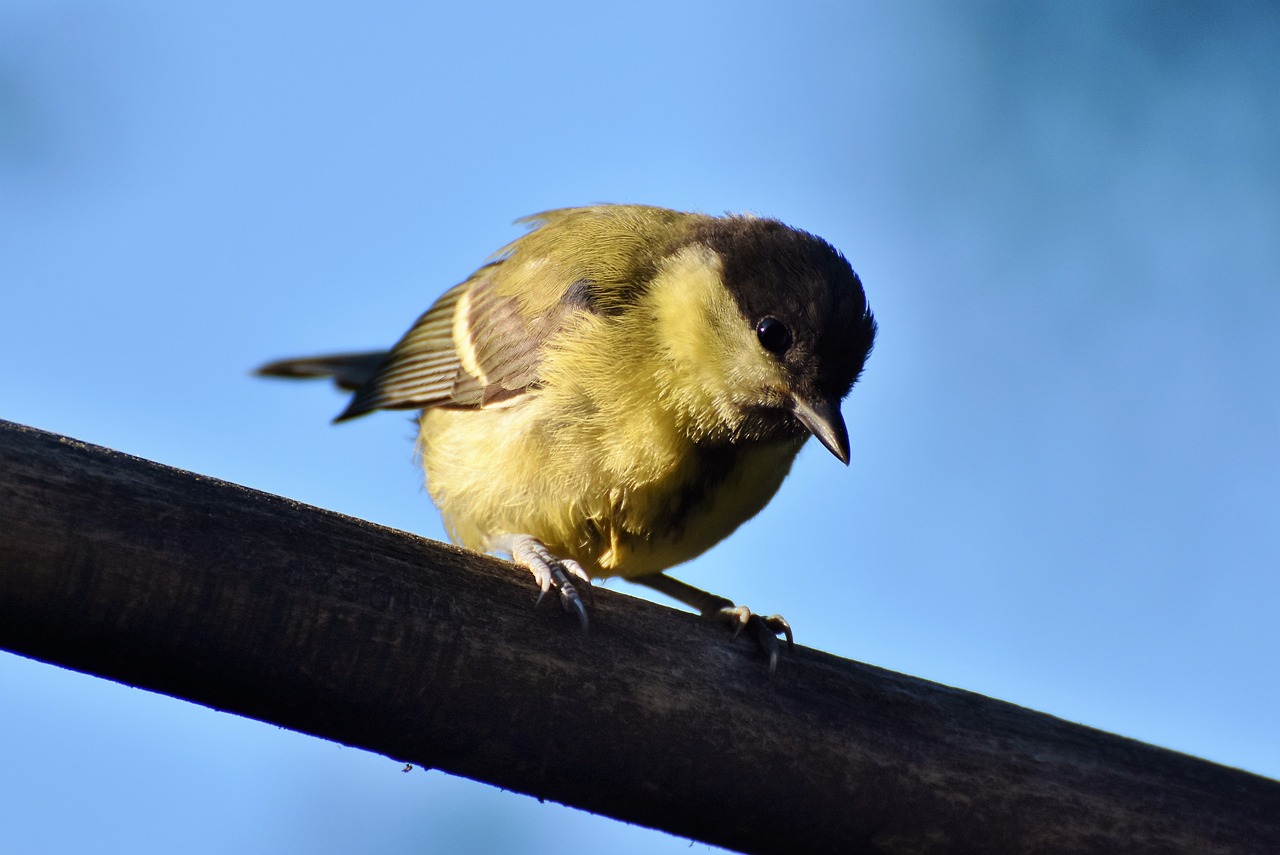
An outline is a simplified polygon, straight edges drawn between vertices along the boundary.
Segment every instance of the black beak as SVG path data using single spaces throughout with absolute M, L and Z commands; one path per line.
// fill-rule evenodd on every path
M 841 462 L 848 465 L 850 460 L 850 450 L 847 429 L 841 414 L 839 400 L 825 400 L 814 402 L 807 402 L 793 397 L 792 412 L 817 439 Z

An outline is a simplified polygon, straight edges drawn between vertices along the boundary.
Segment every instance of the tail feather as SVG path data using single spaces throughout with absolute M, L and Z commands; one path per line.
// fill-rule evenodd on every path
M 256 368 L 255 375 L 302 379 L 331 378 L 339 388 L 349 391 L 356 391 L 375 376 L 389 355 L 388 351 L 371 351 L 358 353 L 338 354 L 306 358 L 277 360 Z

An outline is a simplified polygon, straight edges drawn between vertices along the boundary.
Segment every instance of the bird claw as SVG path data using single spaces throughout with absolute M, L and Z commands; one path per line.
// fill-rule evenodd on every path
M 703 614 L 724 623 L 732 630 L 735 641 L 744 631 L 756 646 L 768 659 L 768 669 L 771 677 L 776 671 L 780 648 L 778 637 L 780 633 L 785 637 L 788 651 L 792 650 L 794 646 L 793 634 L 790 625 L 782 616 L 777 614 L 767 617 L 755 614 L 746 606 L 737 606 L 726 601 L 725 605 L 720 605 Z
M 590 577 L 578 562 L 572 559 L 555 557 L 536 539 L 529 537 L 513 538 L 509 548 L 514 561 L 530 571 L 539 587 L 539 594 L 535 604 L 535 609 L 542 601 L 549 590 L 556 589 L 562 608 L 576 616 L 584 634 L 589 630 L 589 621 L 587 609 L 575 580 L 582 584 L 588 603 L 592 598 Z
M 540 592 L 535 603 L 535 608 L 541 603 L 548 590 L 554 588 L 559 595 L 561 606 L 565 611 L 575 614 L 584 633 L 589 629 L 589 618 L 582 596 L 570 578 L 571 575 L 580 579 L 585 583 L 585 591 L 590 599 L 590 581 L 578 565 L 570 559 L 553 559 L 547 563 L 548 575 L 539 579 Z M 535 578 L 540 574 L 535 571 Z
M 703 618 L 723 624 L 732 630 L 734 640 L 745 630 L 758 649 L 767 657 L 770 677 L 776 672 L 780 648 L 778 634 L 785 636 L 788 650 L 794 647 L 793 635 L 789 623 L 778 614 L 767 617 L 753 614 L 746 606 L 737 606 L 730 600 L 699 589 L 661 573 L 635 577 L 631 581 L 647 586 L 690 606 L 700 613 Z

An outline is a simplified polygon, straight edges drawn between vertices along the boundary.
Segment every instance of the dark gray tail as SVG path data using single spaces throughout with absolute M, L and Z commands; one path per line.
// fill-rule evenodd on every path
M 349 391 L 356 391 L 376 375 L 389 354 L 388 351 L 372 351 L 358 353 L 338 354 L 306 358 L 277 360 L 256 368 L 255 375 L 303 379 L 331 378 L 339 388 Z

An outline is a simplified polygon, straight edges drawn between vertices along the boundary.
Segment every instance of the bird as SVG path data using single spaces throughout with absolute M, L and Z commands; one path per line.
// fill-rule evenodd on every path
M 844 465 L 850 462 L 850 444 L 840 405 L 864 370 L 878 330 L 860 279 L 843 255 L 823 239 L 774 219 L 747 214 L 711 215 L 644 205 L 602 204 L 550 210 L 515 221 L 529 230 L 499 250 L 466 279 L 443 293 L 391 349 L 272 361 L 256 370 L 261 376 L 330 379 L 353 396 L 334 422 L 343 422 L 377 410 L 418 410 L 418 450 L 429 493 L 453 542 L 476 551 L 505 555 L 533 575 L 541 598 L 552 590 L 586 632 L 591 580 L 618 577 L 647 586 L 752 639 L 775 672 L 782 635 L 792 647 L 793 630 L 781 615 L 766 616 L 669 576 L 666 571 L 708 550 L 761 510 L 777 492 L 802 445 L 812 436 Z

